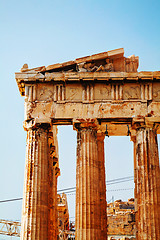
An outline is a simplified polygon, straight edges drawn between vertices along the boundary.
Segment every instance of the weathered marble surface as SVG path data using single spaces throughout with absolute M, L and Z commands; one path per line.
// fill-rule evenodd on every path
M 61 64 L 56 64 L 29 69 L 27 63 L 22 67 L 21 72 L 16 73 L 16 79 L 21 95 L 25 97 L 25 120 L 24 127 L 27 131 L 27 149 L 24 191 L 24 199 L 22 219 L 22 230 L 21 239 L 34 239 L 35 235 L 37 240 L 54 239 L 57 233 L 56 216 L 56 197 L 57 177 L 59 173 L 58 162 L 58 149 L 55 129 L 52 135 L 54 150 L 49 153 L 50 130 L 44 126 L 54 127 L 60 124 L 72 124 L 77 131 L 77 180 L 76 213 L 76 240 L 83 240 L 106 239 L 105 228 L 106 220 L 105 215 L 105 176 L 103 143 L 97 134 L 105 134 L 109 136 L 123 136 L 130 135 L 134 136 L 134 152 L 136 215 L 137 240 L 160 239 L 159 231 L 160 223 L 160 174 L 158 156 L 157 135 L 160 131 L 160 71 L 154 72 L 137 72 L 139 60 L 133 55 L 125 59 L 123 49 L 114 50 L 81 58 Z M 47 178 L 50 183 L 47 186 Z M 43 213 L 46 217 L 42 218 Z

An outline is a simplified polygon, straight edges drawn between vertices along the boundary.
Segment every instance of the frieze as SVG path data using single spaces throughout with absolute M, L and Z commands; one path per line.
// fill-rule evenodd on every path
M 62 103 L 70 101 L 72 102 L 76 101 L 83 102 L 104 101 L 119 100 L 126 100 L 131 101 L 135 100 L 140 101 L 146 101 L 151 100 L 156 101 L 160 101 L 160 83 L 130 83 L 119 83 L 118 81 L 114 83 L 93 82 L 85 81 L 87 82 L 75 83 L 74 82 L 65 84 L 59 83 L 47 83 L 25 84 L 25 102 L 32 102 L 36 101 L 43 102 L 57 102 Z
M 153 83 L 153 100 L 156 101 L 160 101 L 160 84 L 158 83 Z
M 82 100 L 82 96 L 83 86 L 81 84 L 77 84 L 73 83 L 74 84 L 66 84 L 66 100 L 72 100 L 70 101 L 74 100 L 77 101 L 75 100 L 80 100 L 78 101 Z
M 37 86 L 37 96 L 36 100 L 39 101 L 53 101 L 54 91 L 53 84 L 49 84 L 43 83 L 45 84 L 38 83 Z
M 124 84 L 123 89 L 123 98 L 124 100 L 141 99 L 141 92 L 140 85 L 136 84 Z
M 95 84 L 94 89 L 94 100 L 103 100 L 101 99 L 106 100 L 111 100 L 111 86 L 110 84 L 106 84 L 102 83 L 103 84 Z

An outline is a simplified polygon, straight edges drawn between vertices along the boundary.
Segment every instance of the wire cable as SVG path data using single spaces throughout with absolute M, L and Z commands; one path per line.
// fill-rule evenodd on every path
M 134 180 L 134 176 L 129 176 L 127 177 L 119 178 L 106 181 L 106 185 L 110 185 L 114 184 L 121 183 Z M 70 187 L 72 188 L 67 188 L 58 190 L 57 193 L 63 192 L 69 195 L 73 195 L 70 193 L 75 193 L 76 189 L 76 187 Z M 1 200 L 0 203 L 10 202 L 22 200 L 24 198 L 20 197 L 22 198 L 17 198 L 11 199 Z M 119 189 L 111 190 L 107 190 L 107 192 L 112 191 L 119 191 L 132 189 L 134 188 L 130 188 L 128 189 Z
M 13 198 L 15 199 L 2 200 L 0 202 L 1 203 L 9 202 L 14 201 L 18 201 L 24 199 L 22 198 Z
M 134 180 L 134 176 L 131 176 L 127 177 L 119 178 L 115 179 L 106 181 L 106 185 L 112 185 L 113 184 L 125 182 Z M 61 192 L 71 190 L 76 189 L 76 187 L 72 187 L 72 188 L 61 189 L 57 191 L 58 193 Z

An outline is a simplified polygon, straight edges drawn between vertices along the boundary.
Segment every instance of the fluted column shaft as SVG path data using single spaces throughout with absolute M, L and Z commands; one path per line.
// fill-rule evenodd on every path
M 107 211 L 106 192 L 106 185 L 105 168 L 105 164 L 104 147 L 104 140 L 105 136 L 103 133 L 99 132 L 98 134 L 97 132 L 97 141 L 98 151 L 99 169 L 99 180 L 100 198 L 100 220 L 101 236 L 100 240 L 106 240 L 107 238 Z
M 49 131 L 51 127 L 47 124 L 42 124 L 36 127 L 27 129 L 27 146 L 26 157 L 25 176 L 24 183 L 23 204 L 22 215 L 21 236 L 21 240 L 50 240 L 57 239 L 57 179 L 53 165 L 53 161 L 51 161 L 50 156 L 50 147 L 48 143 L 49 138 L 51 133 Z
M 135 191 L 137 199 L 137 240 L 155 240 L 160 239 L 160 176 L 159 159 L 158 152 L 157 135 L 155 127 L 139 126 L 136 131 L 136 183 L 135 185 L 136 189 Z
M 90 126 L 91 127 L 79 127 L 77 135 L 77 157 L 76 180 L 76 240 L 97 240 L 101 239 L 100 232 L 100 202 L 99 179 L 99 166 L 98 159 L 97 136 L 97 132 L 95 128 Z

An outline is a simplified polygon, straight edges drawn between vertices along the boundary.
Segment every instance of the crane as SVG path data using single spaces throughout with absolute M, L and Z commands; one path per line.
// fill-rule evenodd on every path
M 20 237 L 20 229 L 21 223 L 17 221 L 13 221 L 0 219 L 0 234 L 11 236 L 15 236 Z

